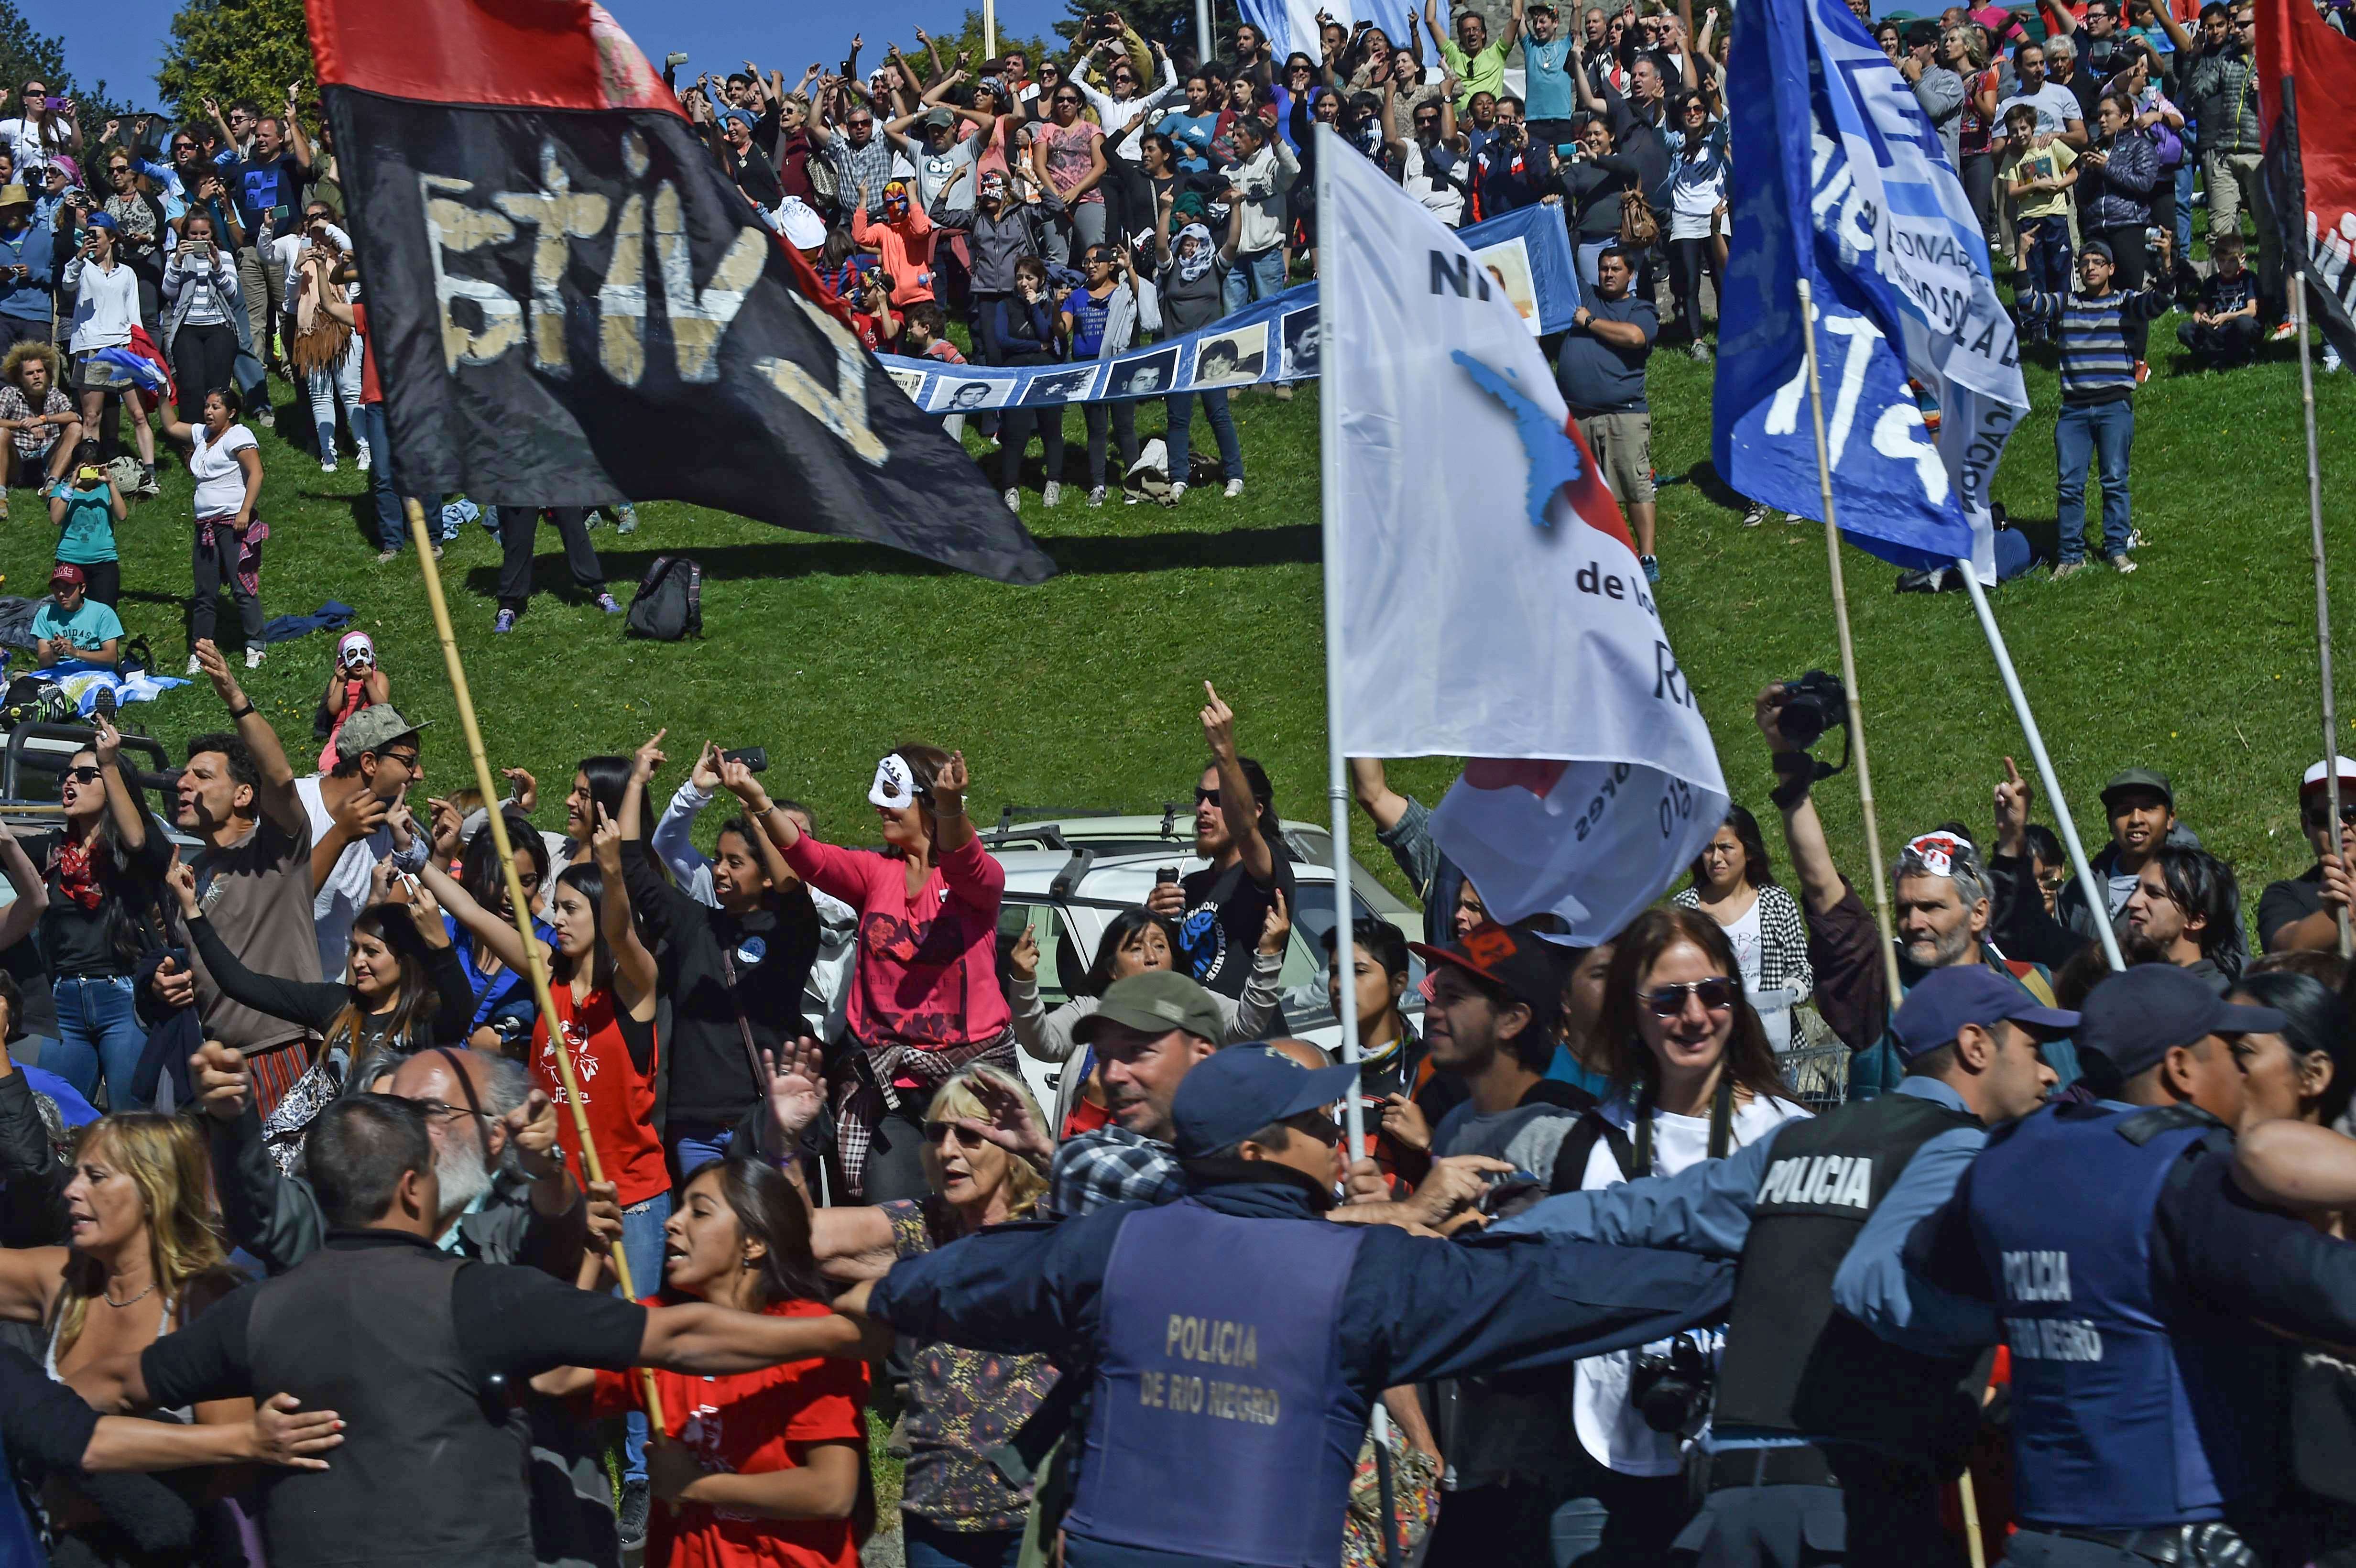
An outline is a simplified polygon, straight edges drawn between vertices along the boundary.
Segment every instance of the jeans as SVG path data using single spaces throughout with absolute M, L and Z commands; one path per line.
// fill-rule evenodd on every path
M 356 440 L 366 443 L 371 455 L 370 491 L 374 504 L 381 549 L 398 551 L 409 536 L 403 496 L 397 491 L 388 423 L 380 402 L 359 404 L 353 411 L 352 429 Z M 429 528 L 438 520 L 428 517 Z
M 1120 477 L 1137 462 L 1138 447 L 1135 428 L 1136 401 L 1126 400 L 1108 403 L 1097 402 L 1083 405 L 1090 488 L 1105 485 L 1108 435 L 1117 443 L 1121 461 Z
M 1639 1477 L 1622 1474 L 1591 1463 L 1574 1494 L 1556 1507 L 1550 1523 L 1551 1561 L 1555 1568 L 1605 1568 L 1609 1565 L 1653 1564 L 1666 1561 L 1670 1546 L 1687 1515 L 1682 1477 Z
M 2125 552 L 2130 533 L 2129 461 L 2134 432 L 2134 409 L 2130 399 L 2094 403 L 2064 403 L 2059 412 L 2055 435 L 2058 474 L 2057 505 L 2061 559 L 2064 563 L 2082 561 L 2086 558 L 2083 539 L 2086 478 L 2090 461 L 2100 462 L 2104 554 Z
M 2254 358 L 2262 338 L 2262 328 L 2254 315 L 2235 315 L 2211 326 L 2188 321 L 2178 325 L 2179 341 L 2203 368 L 2223 368 L 2241 364 Z
M 698 1122 L 674 1121 L 669 1124 L 672 1160 L 682 1183 L 703 1166 L 724 1158 L 734 1136 L 734 1127 Z
M 1019 1562 L 1023 1531 L 1020 1530 L 976 1531 L 949 1531 L 915 1513 L 904 1510 L 902 1516 L 905 1561 L 906 1568 L 1014 1568 Z
M 2175 239 L 2175 255 L 2179 263 L 2190 263 L 2192 240 L 2192 214 L 2197 163 L 2189 155 L 2174 174 L 2174 197 L 2173 229 Z
M 358 432 L 358 411 L 360 405 L 362 342 L 355 334 L 342 360 L 334 368 L 311 371 L 307 378 L 307 388 L 317 440 L 317 455 L 324 461 L 335 456 L 336 402 L 339 395 L 354 429 L 355 440 L 364 439 Z
M 1174 393 L 1165 399 L 1168 425 L 1165 440 L 1170 479 L 1174 483 L 1186 483 L 1190 455 L 1191 422 L 1197 398 L 1210 424 L 1219 452 L 1226 478 L 1237 481 L 1244 477 L 1243 461 L 1226 389 L 1211 389 L 1198 392 Z
M 1280 245 L 1254 254 L 1239 254 L 1226 274 L 1223 287 L 1226 311 L 1232 313 L 1238 311 L 1252 301 L 1269 298 L 1283 290 L 1287 278 L 1283 247 Z
M 129 1087 L 146 1044 L 146 1030 L 134 1015 L 134 981 L 128 976 L 56 979 L 54 988 L 59 1039 L 43 1053 L 40 1065 L 63 1076 L 84 1098 L 95 1100 L 100 1078 L 107 1083 L 107 1109 L 112 1113 L 147 1110 L 149 1105 L 132 1099 Z
M 661 1289 L 666 1225 L 671 1211 L 671 1196 L 667 1190 L 623 1211 L 621 1246 L 630 1271 L 632 1287 L 641 1298 L 657 1294 Z M 643 1481 L 647 1476 L 645 1450 L 649 1430 L 645 1413 L 633 1412 L 626 1417 L 624 1479 Z

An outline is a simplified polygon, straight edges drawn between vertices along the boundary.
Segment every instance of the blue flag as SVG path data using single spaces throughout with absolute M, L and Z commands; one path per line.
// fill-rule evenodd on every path
M 1733 159 L 1730 201 L 1733 221 L 1713 404 L 1713 463 L 1730 485 L 1752 499 L 1819 521 L 1823 517 L 1795 283 L 1810 280 L 1837 519 L 1852 542 L 1899 565 L 1931 568 L 1970 559 L 1984 581 L 1995 581 L 1988 485 L 2026 400 L 2013 322 L 1996 294 L 1986 239 L 1933 127 L 1906 81 L 1841 0 L 1749 0 L 1738 10 L 1728 65 Z M 1909 376 L 1937 400 L 1941 420 L 1935 438 L 1927 428 Z

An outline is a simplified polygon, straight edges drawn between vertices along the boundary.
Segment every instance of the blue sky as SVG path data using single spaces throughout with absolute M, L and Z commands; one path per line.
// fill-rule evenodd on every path
M 961 23 L 966 0 L 866 0 L 844 7 L 810 0 L 746 5 L 700 0 L 605 0 L 608 7 L 659 68 L 665 54 L 677 49 L 691 56 L 684 78 L 707 70 L 738 69 L 748 54 L 765 69 L 784 69 L 790 82 L 812 60 L 839 65 L 856 24 L 868 40 L 862 63 L 874 64 L 887 37 L 911 47 L 915 26 L 954 31 Z M 18 0 L 31 24 L 39 33 L 64 37 L 68 68 L 85 85 L 104 78 L 114 97 L 138 105 L 155 101 L 154 75 L 166 42 L 177 0 Z M 1001 25 L 1028 35 L 1045 33 L 1050 23 L 1066 15 L 1063 0 L 999 0 Z

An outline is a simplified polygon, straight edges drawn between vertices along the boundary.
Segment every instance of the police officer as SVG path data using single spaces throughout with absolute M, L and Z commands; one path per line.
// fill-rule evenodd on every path
M 2169 965 L 2141 965 L 2103 981 L 2085 1000 L 2079 1045 L 2107 1061 L 2117 1085 L 2095 1104 L 2062 1104 L 1998 1132 L 1943 1209 L 1918 1227 L 1904 1247 L 1905 1267 L 1927 1286 L 1976 1305 L 2009 1347 L 2017 1514 L 2022 1526 L 2007 1549 L 2015 1568 L 2133 1568 L 2138 1561 L 2233 1567 L 2262 1561 L 2285 1477 L 2287 1338 L 2356 1343 L 2356 1249 L 2245 1195 L 2233 1181 L 2233 1123 L 2241 1114 L 2240 1036 L 2283 1029 L 2279 1010 L 2226 1005 L 2200 976 Z
M 1234 1564 L 1328 1568 L 1340 1558 L 1352 1473 L 1374 1397 L 1384 1387 L 1468 1373 L 1546 1365 L 1639 1343 L 1717 1317 L 1726 1303 L 1727 1264 L 1689 1255 L 1525 1241 L 1460 1244 L 1381 1224 L 1337 1225 L 1324 1220 L 1340 1169 L 1339 1134 L 1325 1108 L 1353 1088 L 1355 1068 L 1307 1069 L 1264 1045 L 1232 1045 L 1191 1067 L 1173 1098 L 1173 1141 L 1190 1191 L 1173 1204 L 1118 1203 L 1061 1223 L 1002 1225 L 896 1264 L 884 1280 L 855 1287 L 837 1310 L 863 1311 L 906 1334 L 989 1349 L 1049 1352 L 1092 1368 L 1095 1382 L 1065 1541 L 1069 1568 L 1206 1568 Z
M 1959 1472 L 1978 1417 L 1976 1369 L 1966 1354 L 1920 1354 L 1885 1342 L 1836 1305 L 1904 1294 L 1898 1253 L 1913 1223 L 1945 1201 L 1993 1125 L 2036 1111 L 2056 1082 L 2040 1047 L 2077 1026 L 2078 1014 L 2040 1007 L 2011 979 L 1983 965 L 1934 970 L 1909 992 L 1890 1028 L 1906 1075 L 1893 1093 L 1778 1126 L 1726 1159 L 1704 1162 L 1676 1175 L 1558 1196 L 1494 1228 L 1494 1234 L 1533 1231 L 1570 1239 L 1678 1247 L 1740 1259 L 1709 1428 L 1702 1439 L 1708 1501 L 1676 1542 L 1708 1564 L 1863 1563 L 1921 1565 L 1959 1559 L 1939 1520 L 1936 1487 Z

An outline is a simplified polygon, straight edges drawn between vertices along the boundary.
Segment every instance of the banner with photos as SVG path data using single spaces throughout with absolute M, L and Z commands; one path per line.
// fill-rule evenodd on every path
M 1197 331 L 1152 344 L 1115 358 L 1020 368 L 996 368 L 884 355 L 878 357 L 887 374 L 922 411 L 941 414 L 1128 400 L 1312 379 L 1319 375 L 1318 285 L 1312 281 L 1257 302 Z M 1488 275 L 1483 288 L 1499 287 L 1534 336 L 1565 329 L 1579 304 L 1577 271 L 1559 207 L 1541 205 L 1514 211 L 1460 231 L 1458 236 Z

